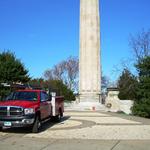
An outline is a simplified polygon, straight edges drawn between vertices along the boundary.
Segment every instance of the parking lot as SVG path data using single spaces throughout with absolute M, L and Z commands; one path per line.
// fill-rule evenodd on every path
M 135 150 L 141 149 L 148 150 L 150 146 L 150 120 L 137 117 L 127 116 L 129 115 L 111 113 L 99 112 L 79 112 L 69 111 L 65 113 L 64 117 L 61 122 L 56 124 L 49 121 L 49 122 L 44 123 L 40 133 L 36 134 L 30 133 L 26 128 L 16 129 L 4 129 L 3 132 L 0 132 L 0 149 L 3 150 L 11 149 L 11 150 L 19 148 L 20 149 L 34 149 L 39 150 L 54 149 L 62 149 L 66 150 L 75 149 L 85 149 L 89 150 L 96 149 L 106 149 L 110 150 L 115 149 L 113 150 L 122 149 L 137 149 Z

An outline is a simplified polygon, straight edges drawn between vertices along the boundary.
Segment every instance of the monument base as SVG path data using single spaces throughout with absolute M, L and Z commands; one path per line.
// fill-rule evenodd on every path
M 67 110 L 82 111 L 105 111 L 106 109 L 104 105 L 100 103 L 100 95 L 96 94 L 88 94 L 88 97 L 86 93 L 86 95 L 81 94 L 83 95 L 80 95 L 77 99 L 76 97 L 76 101 L 72 103 L 68 108 L 67 106 Z
M 84 102 L 76 103 L 78 102 L 74 102 L 68 105 L 67 103 L 65 106 L 65 110 L 70 111 L 106 111 L 106 110 L 105 106 L 97 102 Z
M 101 103 L 101 99 L 100 94 L 96 93 L 82 93 L 84 94 L 80 94 L 79 97 L 79 101 L 80 103 L 85 102 L 93 102 L 91 103 L 95 102 L 98 103 L 96 102 Z
M 80 102 L 80 103 L 76 105 L 76 107 L 78 110 L 85 111 L 87 110 L 88 112 L 88 110 L 93 111 L 98 111 L 102 110 L 100 111 L 105 110 L 105 106 L 98 102 Z

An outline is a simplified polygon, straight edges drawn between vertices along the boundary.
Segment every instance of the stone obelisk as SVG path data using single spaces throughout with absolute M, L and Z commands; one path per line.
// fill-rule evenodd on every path
M 99 4 L 99 0 L 80 0 L 80 44 L 79 73 L 79 93 L 80 103 L 92 105 L 94 105 L 94 103 L 100 104 L 101 82 L 101 76 L 100 57 L 100 23 Z

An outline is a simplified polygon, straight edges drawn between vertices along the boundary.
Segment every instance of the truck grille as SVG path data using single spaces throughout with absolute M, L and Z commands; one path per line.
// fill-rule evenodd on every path
M 2 106 L 4 107 L 0 107 L 0 116 L 19 116 L 23 115 L 23 108 L 22 107 L 8 106 Z
M 0 107 L 0 116 L 6 116 L 7 114 L 7 107 Z

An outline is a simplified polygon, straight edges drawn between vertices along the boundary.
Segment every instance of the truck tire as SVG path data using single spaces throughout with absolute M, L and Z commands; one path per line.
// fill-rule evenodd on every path
M 36 116 L 35 121 L 32 128 L 32 133 L 38 133 L 40 128 L 41 128 L 41 124 L 39 116 Z
M 0 131 L 2 131 L 2 127 L 0 127 Z

